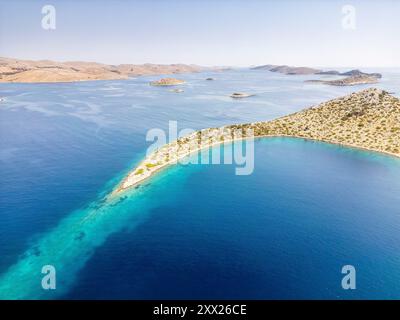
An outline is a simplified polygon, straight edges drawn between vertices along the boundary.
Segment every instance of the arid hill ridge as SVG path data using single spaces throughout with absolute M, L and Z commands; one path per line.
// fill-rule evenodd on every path
M 154 64 L 148 64 L 138 65 L 130 64 L 110 65 L 93 62 L 82 62 L 78 61 L 68 62 L 59 62 L 47 60 L 34 61 L 5 58 L 0 58 L 0 82 L 71 82 L 76 81 L 101 80 L 126 79 L 131 76 L 167 74 L 175 74 L 182 73 L 199 72 L 210 68 L 203 67 L 195 65 L 175 64 L 168 65 Z

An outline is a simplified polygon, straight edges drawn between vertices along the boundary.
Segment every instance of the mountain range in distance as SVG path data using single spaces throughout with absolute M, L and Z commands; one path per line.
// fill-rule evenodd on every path
M 142 64 L 138 65 L 134 64 L 128 64 L 110 65 L 101 63 L 76 61 L 68 62 L 59 62 L 48 60 L 44 60 L 34 61 L 0 57 L 0 82 L 32 83 L 63 82 L 85 81 L 96 80 L 112 80 L 127 79 L 135 76 L 189 73 L 205 71 L 222 71 L 231 68 L 223 67 L 206 67 L 193 64 Z M 349 85 L 371 83 L 375 83 L 383 76 L 378 73 L 365 73 L 359 70 L 352 70 L 345 72 L 341 72 L 334 70 L 324 70 L 307 67 L 294 67 L 286 65 L 275 65 L 268 64 L 250 68 L 253 70 L 265 70 L 290 75 L 325 75 L 342 76 L 347 77 L 342 79 L 326 80 L 307 80 L 307 82 L 321 83 L 332 85 Z
M 50 82 L 68 82 L 98 80 L 110 80 L 127 79 L 131 77 L 147 75 L 175 74 L 186 73 L 199 72 L 207 70 L 222 70 L 225 68 L 219 67 L 205 67 L 192 64 L 149 64 L 151 63 L 137 65 L 133 64 L 127 64 L 111 65 L 94 62 L 84 62 L 80 61 L 64 62 L 45 60 L 34 61 L 0 57 L 0 82 L 23 82 L 34 83 L 41 82 L 45 83 Z

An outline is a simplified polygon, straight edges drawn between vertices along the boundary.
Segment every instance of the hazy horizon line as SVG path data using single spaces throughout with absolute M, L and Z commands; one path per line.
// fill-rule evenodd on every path
M 240 64 L 234 65 L 210 64 L 206 64 L 191 62 L 172 62 L 168 63 L 148 62 L 129 62 L 111 63 L 97 60 L 67 59 L 63 59 L 41 58 L 37 59 L 31 58 L 12 57 L 0 55 L 0 58 L 30 61 L 36 62 L 41 61 L 49 61 L 63 63 L 73 62 L 96 63 L 107 65 L 122 65 L 126 64 L 133 65 L 143 65 L 147 64 L 160 65 L 195 65 L 203 67 L 207 67 L 238 68 L 249 68 L 266 65 L 286 66 L 295 67 L 307 67 L 320 69 L 347 68 L 400 68 L 400 66 L 381 66 L 377 65 L 373 66 L 369 65 L 335 65 L 328 66 L 306 65 L 302 65 L 287 63 L 268 63 L 268 62 L 256 64 L 253 63 L 245 65 Z

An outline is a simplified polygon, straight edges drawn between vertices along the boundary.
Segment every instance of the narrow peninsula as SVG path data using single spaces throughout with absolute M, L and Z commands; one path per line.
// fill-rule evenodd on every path
M 400 157 L 400 100 L 387 92 L 376 88 L 370 88 L 349 95 L 328 101 L 302 111 L 270 121 L 225 126 L 220 128 L 209 128 L 198 131 L 167 144 L 152 153 L 127 175 L 112 194 L 117 194 L 138 184 L 148 178 L 159 170 L 178 161 L 191 153 L 223 143 L 239 139 L 233 132 L 241 132 L 240 139 L 253 137 L 294 137 L 314 140 L 380 152 Z

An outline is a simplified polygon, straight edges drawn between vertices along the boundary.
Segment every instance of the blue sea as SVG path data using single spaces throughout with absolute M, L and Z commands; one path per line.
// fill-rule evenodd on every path
M 153 128 L 167 129 L 169 120 L 177 120 L 179 129 L 190 128 L 194 129 L 273 119 L 369 86 L 337 87 L 303 83 L 316 76 L 287 76 L 275 73 L 243 69 L 220 72 L 206 72 L 176 76 L 187 81 L 181 93 L 170 92 L 168 88 L 148 86 L 148 82 L 161 76 L 140 77 L 129 80 L 42 84 L 0 84 L 0 147 L 0 299 L 395 299 L 400 299 L 400 160 L 390 156 L 317 142 L 288 138 L 259 139 L 255 143 L 255 169 L 252 175 L 235 176 L 235 165 L 178 165 L 170 167 L 115 201 L 104 201 L 105 197 L 144 156 L 150 144 L 145 138 L 147 131 Z M 400 97 L 400 70 L 374 70 L 383 73 L 382 81 L 375 85 Z M 44 291 L 41 286 L 43 265 L 53 265 L 57 272 L 57 289 Z M 354 265 L 356 272 L 356 290 L 342 290 L 343 265 Z M 256 94 L 248 99 L 233 100 L 228 95 L 237 90 Z

